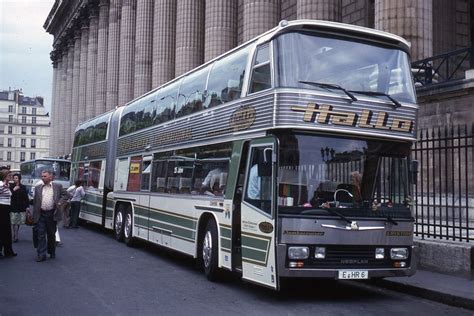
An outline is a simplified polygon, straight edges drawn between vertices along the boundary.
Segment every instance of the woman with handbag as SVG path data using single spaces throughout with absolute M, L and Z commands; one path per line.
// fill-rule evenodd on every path
M 11 200 L 11 211 L 10 216 L 13 232 L 13 242 L 18 242 L 18 234 L 20 226 L 25 224 L 26 216 L 29 209 L 29 200 L 26 188 L 25 186 L 21 184 L 21 174 L 13 174 L 13 183 L 10 184 L 10 189 L 12 193 Z
M 10 172 L 8 169 L 5 168 L 0 170 L 0 255 L 3 249 L 3 256 L 8 258 L 9 257 L 13 257 L 17 255 L 12 248 L 12 243 L 11 224 L 10 220 L 11 198 L 11 192 L 9 188 Z

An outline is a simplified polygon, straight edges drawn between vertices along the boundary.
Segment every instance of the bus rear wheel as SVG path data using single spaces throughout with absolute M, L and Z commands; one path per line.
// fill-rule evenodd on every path
M 202 251 L 201 258 L 205 274 L 208 280 L 213 281 L 218 281 L 221 277 L 220 273 L 220 269 L 218 267 L 218 251 L 217 230 L 216 223 L 211 219 L 207 224 L 202 241 Z
M 124 237 L 124 214 L 125 209 L 124 209 L 123 205 L 119 205 L 117 210 L 115 214 L 114 226 L 114 230 L 115 238 L 118 241 L 123 241 Z
M 131 208 L 132 207 L 128 206 L 124 214 L 125 218 L 124 219 L 123 234 L 125 243 L 129 246 L 133 246 L 133 242 L 134 240 L 132 235 L 133 225 L 133 217 L 132 213 Z

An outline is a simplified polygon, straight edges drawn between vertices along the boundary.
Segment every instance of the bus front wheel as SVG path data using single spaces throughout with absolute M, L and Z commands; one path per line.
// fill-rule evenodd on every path
M 114 226 L 114 230 L 115 238 L 118 241 L 123 241 L 124 235 L 124 223 L 125 209 L 123 205 L 119 205 L 117 210 L 115 214 Z
M 220 279 L 220 275 L 218 265 L 218 251 L 217 230 L 216 223 L 211 219 L 207 224 L 204 235 L 202 239 L 202 262 L 205 274 L 208 280 L 212 281 L 216 281 Z

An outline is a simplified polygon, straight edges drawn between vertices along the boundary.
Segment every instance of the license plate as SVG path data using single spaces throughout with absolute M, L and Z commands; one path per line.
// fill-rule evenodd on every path
M 368 271 L 366 270 L 339 270 L 338 273 L 338 278 L 341 279 L 347 279 L 351 280 L 356 279 L 368 279 Z

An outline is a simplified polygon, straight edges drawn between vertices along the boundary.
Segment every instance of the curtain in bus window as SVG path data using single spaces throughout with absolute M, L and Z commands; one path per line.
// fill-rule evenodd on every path
M 90 162 L 89 167 L 88 186 L 90 187 L 97 188 L 99 187 L 99 183 L 101 168 L 101 161 L 93 161 L 95 162 Z
M 131 158 L 130 162 L 129 171 L 128 183 L 127 187 L 127 191 L 131 191 L 133 192 L 140 191 L 140 176 L 141 172 L 142 156 L 136 156 Z

